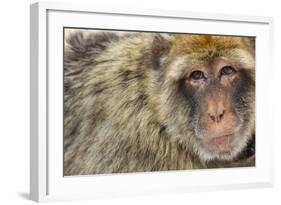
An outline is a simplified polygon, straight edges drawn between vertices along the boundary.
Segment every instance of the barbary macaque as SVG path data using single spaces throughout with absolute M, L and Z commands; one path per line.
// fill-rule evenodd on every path
M 181 34 L 169 34 L 138 32 L 111 32 L 93 31 L 86 34 L 81 30 L 65 36 L 64 57 L 64 175 L 82 175 L 115 173 L 178 170 L 229 167 L 255 166 L 255 39 L 251 37 Z

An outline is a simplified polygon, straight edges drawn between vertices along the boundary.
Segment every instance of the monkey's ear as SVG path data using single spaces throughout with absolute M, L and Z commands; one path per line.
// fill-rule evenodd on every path
M 155 65 L 156 67 L 159 66 L 160 58 L 164 55 L 168 53 L 171 47 L 171 42 L 160 34 L 156 34 L 154 38 L 152 44 L 152 51 L 153 57 L 155 61 Z

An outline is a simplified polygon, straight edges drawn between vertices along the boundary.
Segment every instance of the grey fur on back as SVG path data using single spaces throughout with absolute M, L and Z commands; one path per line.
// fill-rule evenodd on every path
M 143 91 L 145 75 L 145 71 L 142 67 L 146 66 L 151 64 L 150 60 L 151 52 L 150 48 L 153 38 L 152 34 L 137 33 L 129 35 L 120 36 L 110 33 L 101 33 L 89 35 L 86 39 L 82 33 L 76 33 L 67 40 L 69 46 L 65 48 L 64 73 L 64 89 L 65 93 L 64 102 L 64 147 L 65 151 L 64 160 L 64 171 L 66 175 L 140 171 L 169 170 L 168 164 L 162 158 L 167 156 L 159 150 L 161 143 L 165 146 L 163 152 L 171 145 L 166 144 L 165 138 L 158 138 L 162 128 L 154 118 L 153 111 L 146 107 L 147 97 L 145 91 Z M 150 136 L 154 136 L 153 138 L 149 139 Z

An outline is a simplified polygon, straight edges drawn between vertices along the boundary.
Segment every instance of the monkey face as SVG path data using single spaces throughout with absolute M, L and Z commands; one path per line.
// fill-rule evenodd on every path
M 242 101 L 238 99 L 247 98 L 247 93 L 237 93 L 237 89 L 241 83 L 241 79 L 245 76 L 233 64 L 226 59 L 222 58 L 217 58 L 214 62 L 208 65 L 194 68 L 188 72 L 184 79 L 183 89 L 188 100 L 192 99 L 192 106 L 193 112 L 192 121 L 193 127 L 200 149 L 203 150 L 204 156 L 211 157 L 219 156 L 226 159 L 236 154 L 237 147 L 245 144 L 247 137 L 242 134 L 241 129 L 246 129 L 242 126 L 245 118 L 243 114 L 247 112 Z M 244 108 L 241 114 L 241 107 Z
M 239 37 L 215 37 L 207 39 L 204 36 L 200 37 L 186 38 L 186 51 L 182 52 L 182 45 L 178 48 L 172 48 L 168 56 L 162 64 L 166 66 L 165 75 L 164 87 L 175 86 L 172 90 L 175 92 L 170 94 L 165 100 L 166 105 L 175 98 L 177 102 L 171 102 L 170 107 L 171 111 L 165 116 L 171 118 L 167 122 L 168 131 L 172 133 L 181 132 L 176 136 L 182 136 L 177 139 L 179 143 L 184 144 L 190 149 L 192 148 L 194 153 L 197 153 L 200 159 L 204 161 L 213 160 L 233 160 L 246 146 L 254 132 L 255 94 L 255 81 L 254 58 L 252 54 Z M 219 45 L 225 45 L 221 48 Z M 192 44 L 194 48 L 190 48 Z M 177 108 L 174 104 L 178 104 Z

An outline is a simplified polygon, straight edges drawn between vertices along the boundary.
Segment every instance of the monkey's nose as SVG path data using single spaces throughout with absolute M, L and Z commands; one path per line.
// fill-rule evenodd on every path
M 218 112 L 208 113 L 208 115 L 213 122 L 217 122 L 217 123 L 221 121 L 222 120 L 225 113 L 225 110 L 224 109 L 219 112 L 217 111 Z

